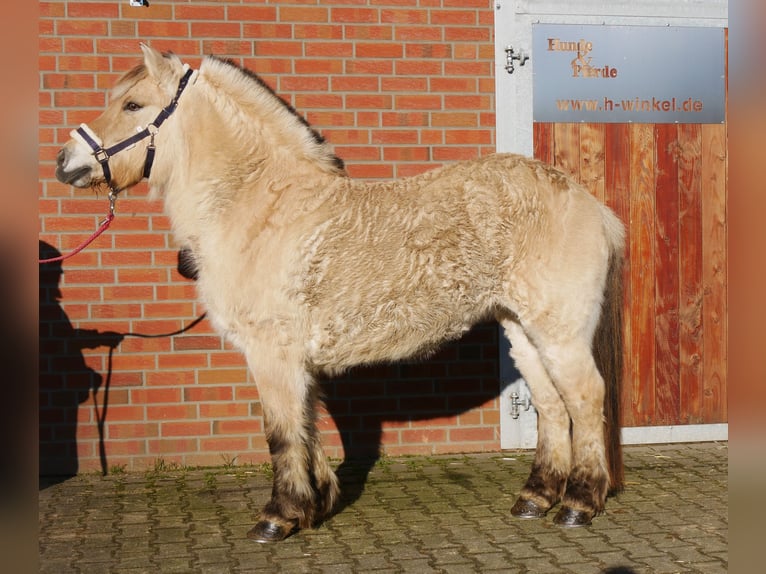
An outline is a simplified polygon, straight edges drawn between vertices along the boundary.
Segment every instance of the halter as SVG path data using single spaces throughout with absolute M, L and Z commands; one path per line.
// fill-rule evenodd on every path
M 150 137 L 143 173 L 143 178 L 149 178 L 155 154 L 154 138 L 160 127 L 169 116 L 175 111 L 180 97 L 195 71 L 185 65 L 186 71 L 180 80 L 176 94 L 168 105 L 160 111 L 157 117 L 142 130 L 130 137 L 106 149 L 102 146 L 100 138 L 84 123 L 72 133 L 73 138 L 76 134 L 93 149 L 93 154 L 102 167 L 105 179 L 110 188 L 110 194 L 117 194 L 120 190 L 113 186 L 111 172 L 108 162 L 110 157 L 123 150 L 131 147 L 146 138 Z

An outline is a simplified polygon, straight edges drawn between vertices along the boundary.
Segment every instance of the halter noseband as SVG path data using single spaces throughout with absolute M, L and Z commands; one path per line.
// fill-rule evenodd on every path
M 149 136 L 150 140 L 147 150 L 143 173 L 143 178 L 149 178 L 155 154 L 154 138 L 160 127 L 164 122 L 176 109 L 178 101 L 195 71 L 186 65 L 186 71 L 180 80 L 176 94 L 168 105 L 160 111 L 157 117 L 142 130 L 130 137 L 106 149 L 102 145 L 98 137 L 86 124 L 82 124 L 75 132 L 86 143 L 93 149 L 93 154 L 102 167 L 105 179 L 110 188 L 112 193 L 117 193 L 121 190 L 115 188 L 112 182 L 111 171 L 108 164 L 109 158 L 117 153 L 134 145 Z

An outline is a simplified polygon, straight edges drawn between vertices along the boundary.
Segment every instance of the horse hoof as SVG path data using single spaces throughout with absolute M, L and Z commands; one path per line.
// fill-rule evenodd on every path
M 516 517 L 520 518 L 529 519 L 541 518 L 545 516 L 548 510 L 543 508 L 531 500 L 519 498 L 511 509 L 511 514 Z
M 296 529 L 295 527 L 288 528 L 281 524 L 267 520 L 260 520 L 247 534 L 248 538 L 260 543 L 265 543 L 278 542 L 290 536 Z
M 558 525 L 566 527 L 578 527 L 591 525 L 592 521 L 593 513 L 574 509 L 563 505 L 559 510 L 554 518 L 553 522 Z

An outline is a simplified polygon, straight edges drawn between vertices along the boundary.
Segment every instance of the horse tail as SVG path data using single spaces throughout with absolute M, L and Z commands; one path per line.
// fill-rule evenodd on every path
M 624 233 L 622 224 L 612 212 L 604 209 L 606 229 L 610 246 L 610 254 L 601 315 L 593 339 L 593 352 L 596 365 L 605 383 L 604 413 L 605 425 L 604 433 L 607 465 L 609 472 L 611 493 L 623 490 L 624 480 L 623 458 L 621 440 L 621 390 L 623 378 L 623 304 L 622 300 Z

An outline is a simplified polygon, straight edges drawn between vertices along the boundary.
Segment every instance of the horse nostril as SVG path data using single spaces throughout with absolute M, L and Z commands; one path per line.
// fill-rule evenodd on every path
M 57 156 L 56 161 L 58 167 L 62 167 L 65 161 L 66 154 L 64 149 L 63 148 L 58 152 Z

